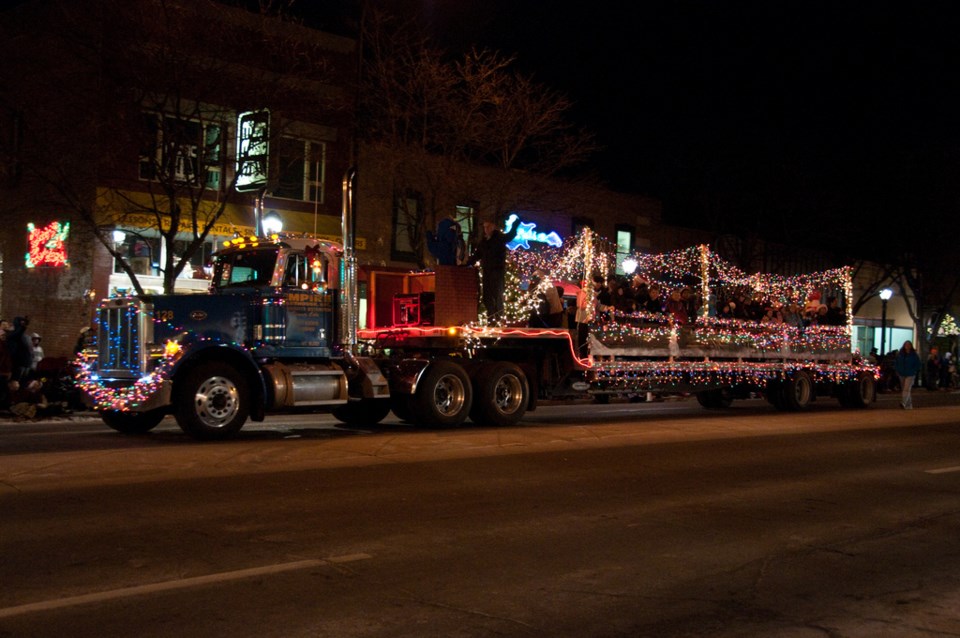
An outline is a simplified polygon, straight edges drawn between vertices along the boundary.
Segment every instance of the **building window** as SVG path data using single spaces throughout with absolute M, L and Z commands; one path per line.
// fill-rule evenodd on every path
M 221 151 L 223 127 L 219 125 L 150 112 L 143 114 L 143 140 L 140 152 L 139 169 L 139 178 L 145 180 L 196 185 L 202 184 L 207 188 L 218 190 L 222 187 Z
M 476 206 L 458 205 L 455 209 L 455 220 L 460 225 L 463 245 L 469 254 L 469 248 L 472 244 L 472 239 L 474 236 L 474 232 L 476 225 Z M 462 261 L 458 259 L 458 264 Z
M 281 137 L 277 142 L 277 184 L 271 193 L 273 197 L 320 203 L 324 202 L 325 158 L 326 147 L 324 143 L 289 137 Z
M 572 238 L 586 228 L 594 229 L 594 223 L 591 218 L 581 217 L 572 217 L 571 234 Z
M 405 196 L 397 195 L 394 200 L 393 221 L 393 231 L 391 249 L 391 260 L 404 261 L 416 262 L 417 258 L 414 241 L 415 230 L 422 205 L 420 193 L 409 192 Z
M 206 241 L 190 256 L 189 265 L 184 267 L 182 271 L 183 275 L 196 279 L 208 279 L 211 271 L 212 261 L 212 256 L 214 249 L 214 245 L 212 241 Z M 192 242 L 191 240 L 175 240 L 173 246 L 175 255 L 178 261 L 186 254 L 187 250 Z
M 143 275 L 156 276 L 160 274 L 159 267 L 161 256 L 161 244 L 159 236 L 149 237 L 130 231 L 118 231 L 117 235 L 123 234 L 123 238 L 116 243 L 116 249 L 128 264 L 136 275 Z M 124 272 L 120 264 L 120 260 L 116 259 L 114 266 L 114 273 L 120 273 Z
M 624 275 L 624 271 L 622 266 L 623 260 L 630 256 L 633 250 L 635 231 L 634 226 L 618 224 L 615 228 L 616 232 L 616 274 Z

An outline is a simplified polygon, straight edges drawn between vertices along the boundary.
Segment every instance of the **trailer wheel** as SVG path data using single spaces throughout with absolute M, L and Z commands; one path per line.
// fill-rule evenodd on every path
M 334 417 L 345 424 L 354 426 L 361 425 L 375 425 L 384 419 L 390 411 L 390 401 L 386 399 L 362 399 L 358 401 L 351 401 L 334 409 L 332 413 Z
M 470 416 L 473 422 L 501 426 L 516 424 L 523 416 L 529 401 L 529 386 L 526 376 L 518 366 L 509 362 L 492 362 L 482 367 L 475 375 L 473 405 Z
M 763 391 L 766 399 L 774 408 L 781 411 L 786 409 L 784 404 L 783 393 L 783 381 L 779 379 L 770 379 L 767 383 Z
M 442 360 L 431 363 L 418 383 L 411 405 L 414 419 L 418 422 L 428 426 L 456 426 L 462 424 L 469 414 L 472 403 L 472 391 L 469 377 L 462 367 L 452 362 Z
M 165 415 L 163 410 L 158 409 L 145 412 L 125 412 L 108 410 L 100 411 L 99 415 L 106 425 L 120 433 L 134 435 L 147 433 L 158 425 L 163 419 Z
M 249 394 L 246 381 L 241 374 L 228 364 L 217 362 L 213 362 L 196 367 L 187 374 L 179 390 L 175 415 L 178 424 L 184 432 L 198 439 L 205 440 L 221 440 L 233 436 L 241 429 L 249 414 Z
M 869 407 L 876 399 L 876 380 L 871 372 L 864 371 L 859 373 L 856 378 L 848 381 L 840 388 L 841 397 L 841 404 L 845 407 L 856 408 L 860 409 Z
M 716 389 L 701 391 L 696 394 L 697 400 L 700 405 L 707 409 L 722 409 L 729 408 L 732 403 L 732 397 L 727 389 L 719 388 Z
M 807 372 L 801 370 L 796 372 L 782 383 L 782 399 L 784 409 L 791 411 L 801 411 L 807 409 L 812 401 L 814 396 L 814 389 L 812 380 L 810 376 Z

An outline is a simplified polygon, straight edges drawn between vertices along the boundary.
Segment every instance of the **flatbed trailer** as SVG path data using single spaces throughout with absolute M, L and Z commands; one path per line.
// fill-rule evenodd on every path
M 518 422 L 526 410 L 535 410 L 538 400 L 608 399 L 658 393 L 691 393 L 707 408 L 727 408 L 733 400 L 760 394 L 780 410 L 803 410 L 819 397 L 834 397 L 843 407 L 862 408 L 874 402 L 876 369 L 850 352 L 850 315 L 845 326 L 810 325 L 800 327 L 732 319 L 719 319 L 705 312 L 682 325 L 665 313 L 623 312 L 607 309 L 589 316 L 586 342 L 578 347 L 578 325 L 568 329 L 531 328 L 519 325 L 491 326 L 480 321 L 453 325 L 390 325 L 357 331 L 362 352 L 374 360 L 390 382 L 394 412 L 422 419 L 430 399 L 422 398 L 411 403 L 410 397 L 433 395 L 435 379 L 430 375 L 427 387 L 419 385 L 424 371 L 441 360 L 446 371 L 456 370 L 456 405 L 471 404 L 470 416 L 474 421 L 502 424 Z M 797 280 L 802 287 L 829 283 L 845 291 L 851 290 L 849 270 L 839 269 L 819 277 L 809 276 Z M 455 424 L 467 417 L 451 409 L 444 419 L 431 414 L 426 421 Z M 716 260 L 703 246 L 693 249 L 703 265 Z M 441 387 L 438 403 L 448 401 L 449 387 Z M 432 302 L 442 306 L 442 286 L 438 286 Z M 742 279 L 759 284 L 765 280 L 755 276 Z M 670 256 L 658 258 L 658 263 L 670 263 Z M 589 304 L 594 304 L 593 293 L 588 287 Z

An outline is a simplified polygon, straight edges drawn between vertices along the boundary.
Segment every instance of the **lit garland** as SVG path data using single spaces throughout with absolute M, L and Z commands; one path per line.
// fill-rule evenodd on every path
M 99 376 L 98 369 L 108 369 L 120 367 L 123 362 L 117 360 L 114 353 L 119 351 L 119 335 L 114 338 L 115 343 L 107 348 L 112 358 L 106 362 L 98 361 L 100 349 L 95 343 L 90 349 L 82 351 L 77 358 L 76 384 L 92 401 L 94 409 L 128 412 L 143 404 L 161 389 L 164 382 L 169 380 L 174 365 L 183 353 L 181 342 L 186 341 L 193 343 L 211 342 L 225 343 L 218 338 L 204 337 L 146 313 L 155 325 L 162 325 L 176 333 L 176 338 L 167 341 L 161 352 L 157 352 L 156 366 L 130 385 L 114 387 L 106 382 Z M 139 344 L 136 315 L 140 314 L 140 308 L 134 299 L 129 299 L 127 305 L 121 310 L 125 313 L 124 324 L 131 327 L 130 342 Z M 129 354 L 129 359 L 139 362 L 141 354 L 137 348 Z M 102 320 L 99 334 L 110 334 Z M 241 348 L 241 344 L 230 343 Z
M 770 381 L 785 381 L 800 371 L 808 373 L 815 384 L 828 383 L 840 384 L 853 381 L 863 372 L 876 373 L 876 367 L 862 363 L 825 363 L 816 364 L 801 362 L 708 362 L 619 361 L 615 362 L 598 362 L 594 364 L 594 388 L 607 392 L 624 392 L 662 390 L 673 390 L 680 391 L 699 387 L 724 386 L 728 387 L 741 386 L 764 389 Z
M 802 329 L 782 323 L 764 323 L 747 320 L 710 317 L 698 317 L 690 326 L 676 326 L 671 315 L 663 313 L 608 311 L 599 315 L 591 328 L 594 336 L 607 346 L 636 347 L 661 347 L 664 339 L 677 332 L 681 347 L 721 347 L 750 348 L 762 351 L 781 351 L 788 346 L 791 352 L 815 354 L 850 350 L 850 338 L 844 326 L 811 325 Z

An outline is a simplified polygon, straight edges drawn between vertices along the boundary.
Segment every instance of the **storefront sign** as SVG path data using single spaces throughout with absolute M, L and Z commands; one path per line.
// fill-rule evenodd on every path
M 505 232 L 509 234 L 512 229 L 514 224 L 519 224 L 519 229 L 515 237 L 507 246 L 511 251 L 521 247 L 529 251 L 531 242 L 545 244 L 554 247 L 558 247 L 562 246 L 563 242 L 562 238 L 554 231 L 545 233 L 536 231 L 536 223 L 530 222 L 521 222 L 517 214 L 511 214 L 506 221 Z

